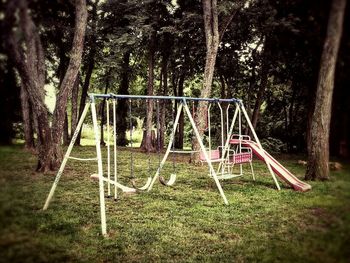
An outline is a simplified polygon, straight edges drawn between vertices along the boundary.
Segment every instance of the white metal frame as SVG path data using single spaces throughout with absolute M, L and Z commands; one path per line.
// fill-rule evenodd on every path
M 100 135 L 98 127 L 94 93 L 90 97 L 90 101 L 86 104 L 73 136 L 51 188 L 44 205 L 43 210 L 47 209 L 51 201 L 68 159 L 72 159 L 86 161 L 97 161 L 98 169 L 98 174 L 91 175 L 99 180 L 99 196 L 101 224 L 101 231 L 103 235 L 107 235 L 107 229 L 105 205 L 105 195 L 104 182 L 107 182 L 107 192 L 109 197 L 111 194 L 111 185 L 114 185 L 114 198 L 117 199 L 117 188 L 119 188 L 124 192 L 136 192 L 138 189 L 125 186 L 117 182 L 117 158 L 116 135 L 116 97 L 119 95 L 114 95 L 113 104 L 113 124 L 114 138 L 113 142 L 114 148 L 114 181 L 111 177 L 110 140 L 110 125 L 109 100 L 107 100 L 107 150 L 108 154 L 107 163 L 107 179 L 103 175 L 103 168 L 100 141 Z M 220 183 L 218 174 L 224 170 L 227 164 L 225 160 L 220 163 L 217 171 L 215 170 L 208 154 L 206 150 L 198 130 L 187 103 L 186 98 L 182 98 L 177 109 L 176 117 L 173 126 L 173 130 L 165 153 L 154 176 L 143 190 L 151 190 L 156 180 L 160 177 L 160 173 L 171 151 L 171 147 L 173 143 L 181 112 L 184 110 L 191 124 L 195 136 L 200 145 L 200 149 L 203 153 L 211 175 L 225 204 L 229 204 Z M 70 156 L 72 150 L 78 134 L 81 129 L 89 108 L 91 109 L 95 140 L 96 150 L 96 158 L 79 158 Z M 241 101 L 235 101 L 236 107 L 230 128 L 228 122 L 228 114 L 229 104 L 226 110 L 227 121 L 226 126 L 227 136 L 222 155 L 223 157 L 230 152 L 230 140 L 237 117 L 239 114 L 239 125 L 241 125 L 241 114 L 242 112 L 259 148 L 263 149 L 244 107 Z M 264 159 L 271 174 L 278 190 L 281 190 L 266 154 L 263 154 Z M 166 185 L 174 184 L 175 178 L 172 176 Z M 120 98 L 125 98 L 125 95 L 121 95 Z M 220 105 L 219 106 L 222 114 L 222 109 Z M 225 128 L 222 127 L 222 134 Z

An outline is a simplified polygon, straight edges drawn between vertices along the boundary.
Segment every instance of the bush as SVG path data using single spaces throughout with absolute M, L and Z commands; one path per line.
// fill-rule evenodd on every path
M 286 152 L 287 150 L 287 145 L 279 139 L 270 137 L 268 137 L 261 140 L 261 143 L 264 149 L 269 152 L 273 152 L 277 153 Z

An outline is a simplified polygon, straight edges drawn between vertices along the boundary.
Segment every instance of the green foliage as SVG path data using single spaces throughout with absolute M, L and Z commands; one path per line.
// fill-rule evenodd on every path
M 264 149 L 268 152 L 279 153 L 286 152 L 287 150 L 287 144 L 276 138 L 268 137 L 261 140 L 261 143 Z
M 207 178 L 207 166 L 193 166 L 187 163 L 187 158 L 177 156 L 177 170 L 178 180 L 173 188 L 164 187 L 157 183 L 152 191 L 133 195 L 119 194 L 119 200 L 106 199 L 108 232 L 110 236 L 103 238 L 100 234 L 98 191 L 98 182 L 90 180 L 89 175 L 96 171 L 96 163 L 70 161 L 62 177 L 50 207 L 46 212 L 41 210 L 54 178 L 52 173 L 43 175 L 32 172 L 35 165 L 35 157 L 18 147 L 1 147 L 0 152 L 0 182 L 3 187 L 0 193 L 0 262 L 63 262 L 139 261 L 190 262 L 194 261 L 235 262 L 347 262 L 350 256 L 348 248 L 350 229 L 349 205 L 350 201 L 350 188 L 349 167 L 345 166 L 344 170 L 333 172 L 331 181 L 327 183 L 311 182 L 313 189 L 306 193 L 298 193 L 284 186 L 281 191 L 275 191 L 272 180 L 264 164 L 260 162 L 253 162 L 258 180 L 254 183 L 249 175 L 223 182 L 223 187 L 230 203 L 228 207 L 224 205 L 212 179 Z M 118 158 L 120 167 L 119 180 L 129 185 L 128 163 L 130 152 L 120 147 Z M 145 154 L 135 152 L 136 176 L 142 178 L 147 175 L 147 158 Z M 304 172 L 304 167 L 297 164 L 297 159 L 291 158 L 281 162 L 300 178 Z M 78 147 L 74 149 L 74 156 L 92 156 L 95 147 Z M 151 154 L 151 168 L 154 173 L 158 163 L 158 156 Z M 171 163 L 167 163 L 163 174 L 166 176 L 172 172 Z M 244 171 L 250 170 L 246 166 Z
M 239 9 L 226 29 L 219 47 L 211 97 L 236 97 L 243 100 L 249 113 L 253 111 L 264 74 L 261 72 L 264 64 L 267 69 L 267 83 L 257 127 L 259 137 L 267 138 L 272 136 L 287 145 L 287 151 L 297 150 L 302 153 L 306 148 L 307 116 L 312 110 L 315 89 L 317 82 L 319 62 L 329 10 L 329 1 L 283 1 L 258 0 L 248 1 Z M 89 13 L 80 82 L 84 84 L 89 66 L 93 63 L 93 72 L 88 92 L 103 93 L 108 79 L 110 83 L 109 92 L 119 93 L 125 52 L 131 55 L 127 75 L 129 84 L 128 94 L 145 94 L 147 85 L 147 62 L 150 46 L 150 36 L 155 32 L 155 94 L 176 95 L 183 89 L 185 96 L 199 96 L 201 92 L 206 51 L 203 20 L 202 1 L 169 0 L 163 1 L 112 0 L 100 1 L 87 1 Z M 39 30 L 45 51 L 47 70 L 47 83 L 57 91 L 59 80 L 67 67 L 74 26 L 74 10 L 72 1 L 30 1 L 30 11 Z M 349 30 L 345 28 L 343 42 L 340 52 L 336 82 L 334 110 L 337 117 L 332 119 L 332 149 L 339 152 L 340 138 L 349 140 L 347 125 L 342 125 L 348 122 L 348 96 L 346 91 L 348 80 L 347 70 L 349 62 Z M 219 28 L 242 1 L 218 1 Z M 0 69 L 7 69 L 5 51 L 6 36 L 0 44 Z M 167 91 L 161 84 L 160 78 L 164 60 L 167 60 Z M 0 33 L 5 32 L 5 22 L 0 12 Z M 190 139 L 187 126 L 185 140 Z M 140 111 L 137 117 L 142 118 L 144 111 Z M 6 1 L 0 3 L 5 11 Z M 347 20 L 344 25 L 350 24 Z

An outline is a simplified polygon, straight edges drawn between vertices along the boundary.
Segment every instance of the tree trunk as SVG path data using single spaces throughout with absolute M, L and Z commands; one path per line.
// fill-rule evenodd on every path
M 90 84 L 91 77 L 94 69 L 95 63 L 95 56 L 97 51 L 96 46 L 96 42 L 97 26 L 98 22 L 97 11 L 97 5 L 99 1 L 96 1 L 92 3 L 92 8 L 91 15 L 92 13 L 91 21 L 92 19 L 91 33 L 91 37 L 90 41 L 88 41 L 90 48 L 89 52 L 87 56 L 87 68 L 83 85 L 82 84 L 82 89 L 80 101 L 79 105 L 78 122 L 82 114 L 86 103 L 86 99 L 88 94 L 88 91 Z M 79 132 L 76 140 L 75 145 L 80 145 L 82 128 L 81 128 Z
M 222 103 L 223 119 L 223 124 L 222 122 L 224 132 L 223 134 L 224 136 L 223 141 L 226 141 L 226 127 L 227 123 L 226 121 L 230 122 L 230 120 L 226 120 L 226 112 L 228 107 L 228 103 Z M 225 99 L 226 97 L 227 99 L 227 94 L 226 89 L 227 91 L 227 87 L 224 76 L 221 74 L 220 73 L 221 91 L 221 98 Z
M 73 90 L 72 88 L 71 105 L 71 129 L 70 134 L 72 138 L 73 135 L 79 120 L 78 119 L 78 106 L 79 88 L 80 79 L 80 75 L 79 72 L 74 83 Z
M 125 146 L 128 144 L 128 140 L 126 138 L 126 131 L 128 127 L 127 119 L 128 107 L 127 109 L 128 104 L 127 100 L 121 99 L 123 100 L 118 100 L 116 111 L 117 117 L 116 115 L 117 123 L 116 131 L 117 135 L 117 145 L 120 146 Z M 130 53 L 131 52 L 127 51 L 123 54 L 123 59 L 121 76 L 121 80 L 119 88 L 119 94 L 128 95 L 129 93 L 129 74 L 130 68 L 129 70 L 130 64 L 129 66 L 130 60 Z
M 21 82 L 26 84 L 24 86 L 29 97 L 30 103 L 32 107 L 34 118 L 37 122 L 37 148 L 38 160 L 37 171 L 45 171 L 47 167 L 54 169 L 55 165 L 49 161 L 47 156 L 51 156 L 51 150 L 50 148 L 52 140 L 47 109 L 44 102 L 45 94 L 44 88 L 45 80 L 45 65 L 44 54 L 39 34 L 28 10 L 27 2 L 24 0 L 15 0 L 6 2 L 6 17 L 7 41 L 7 49 L 13 60 L 21 78 Z M 23 35 L 23 42 L 19 41 L 13 29 L 16 25 L 16 16 L 17 12 L 19 19 L 19 29 Z
M 152 140 L 152 133 L 151 135 L 152 130 L 153 108 L 153 101 L 151 100 L 147 100 L 147 104 L 146 123 L 145 127 L 146 131 L 145 136 L 147 136 L 143 139 L 143 143 L 141 144 L 141 148 L 143 151 L 150 152 L 155 152 L 154 143 Z M 147 94 L 148 96 L 152 96 L 154 92 L 154 75 L 155 53 L 156 31 L 154 30 L 151 37 L 149 49 L 148 60 L 148 77 Z
M 269 51 L 269 46 L 268 39 L 265 39 L 265 44 L 263 48 L 262 62 L 260 74 L 260 83 L 253 111 L 251 119 L 252 125 L 253 126 L 255 130 L 256 129 L 260 112 L 260 110 L 263 100 L 264 95 L 267 85 L 268 81 L 269 67 L 268 57 Z
M 101 120 L 100 123 L 100 144 L 101 146 L 105 146 L 106 144 L 104 140 L 104 124 L 106 123 L 105 110 L 106 99 L 103 99 L 102 102 L 100 109 Z M 107 94 L 108 90 L 110 86 L 110 80 L 111 70 L 109 70 L 107 74 L 106 79 L 104 94 Z
M 32 112 L 28 94 L 27 95 L 27 90 L 24 86 L 23 88 L 24 83 L 21 83 L 20 95 L 21 101 L 22 116 L 24 132 L 25 144 L 25 149 L 32 151 L 34 151 L 35 150 L 34 133 L 33 121 L 32 116 Z
M 160 135 L 159 142 L 160 140 L 159 150 L 163 150 L 165 142 L 166 121 L 166 101 L 162 100 L 158 103 L 160 103 L 159 108 L 160 106 L 160 118 L 159 137 Z M 169 56 L 168 52 L 164 52 L 163 55 L 162 63 L 160 87 L 161 87 L 161 93 L 160 95 L 166 96 L 168 92 L 168 60 Z
M 66 111 L 65 114 L 64 120 L 63 133 L 63 144 L 64 146 L 68 146 L 69 144 L 69 130 L 68 119 L 68 115 Z
M 52 137 L 53 142 L 51 148 L 52 155 L 47 157 L 51 159 L 51 160 L 59 163 L 61 160 L 63 155 L 60 147 L 63 130 L 65 115 L 66 108 L 69 94 L 71 94 L 76 79 L 78 74 L 81 62 L 84 44 L 85 33 L 87 21 L 87 9 L 85 0 L 75 0 L 75 28 L 74 35 L 68 68 L 59 89 L 59 92 L 56 101 L 56 106 L 53 114 Z
M 94 61 L 94 55 L 91 54 L 92 51 L 90 51 L 88 58 L 89 61 L 87 70 L 82 88 L 82 91 L 80 101 L 79 108 L 78 121 L 81 117 L 86 103 L 87 94 L 88 96 L 88 91 L 92 74 L 94 67 L 95 62 Z M 81 137 L 82 127 L 81 127 L 76 140 L 75 145 L 80 145 Z
M 201 98 L 206 98 L 210 97 L 211 93 L 211 88 L 215 67 L 216 58 L 220 39 L 218 27 L 218 19 L 217 0 L 203 0 L 202 2 L 206 44 L 206 57 L 204 74 L 203 79 L 203 87 L 201 93 Z M 195 117 L 196 125 L 200 136 L 203 137 L 206 126 L 206 122 L 207 102 L 200 102 L 198 107 L 197 114 Z M 196 138 L 194 137 L 192 142 L 194 151 L 199 151 L 200 149 L 199 144 Z M 199 161 L 199 152 L 192 156 L 191 162 L 198 163 Z
M 325 180 L 329 179 L 329 135 L 331 115 L 332 98 L 334 87 L 334 78 L 337 58 L 342 32 L 343 23 L 346 4 L 346 0 L 333 0 L 329 18 L 326 39 L 324 45 L 322 54 L 315 104 L 315 108 L 312 116 L 310 136 L 308 143 L 308 161 L 305 179 L 308 180 Z

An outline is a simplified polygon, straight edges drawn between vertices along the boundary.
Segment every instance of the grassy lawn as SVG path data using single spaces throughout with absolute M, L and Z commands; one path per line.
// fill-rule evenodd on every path
M 196 167 L 187 163 L 187 158 L 177 158 L 177 171 L 178 179 L 174 187 L 165 187 L 156 182 L 152 191 L 133 195 L 119 194 L 119 200 L 106 199 L 108 238 L 103 238 L 100 233 L 98 183 L 89 178 L 90 174 L 95 173 L 97 169 L 95 162 L 69 161 L 48 211 L 41 210 L 54 178 L 55 174 L 38 174 L 34 172 L 35 158 L 18 146 L 0 148 L 0 262 L 135 262 L 139 261 L 186 262 L 198 261 L 221 262 L 350 262 L 350 170 L 347 165 L 342 171 L 332 172 L 330 182 L 311 182 L 313 189 L 306 193 L 298 193 L 285 186 L 279 192 L 275 190 L 272 180 L 263 164 L 257 160 L 254 164 L 257 180 L 253 182 L 249 174 L 244 177 L 223 181 L 222 184 L 230 205 L 224 205 L 213 180 L 208 178 L 206 166 Z M 153 173 L 158 164 L 158 156 L 151 155 L 151 166 L 149 171 L 146 155 L 135 151 L 135 175 L 140 178 L 140 184 L 145 181 L 147 174 Z M 129 162 L 130 150 L 120 149 L 118 171 L 122 183 L 129 185 Z M 303 177 L 305 167 L 297 165 L 297 160 L 291 157 L 281 162 L 299 177 Z M 94 148 L 89 146 L 74 148 L 74 156 L 94 156 Z M 169 162 L 164 169 L 164 175 L 172 173 L 172 166 Z

